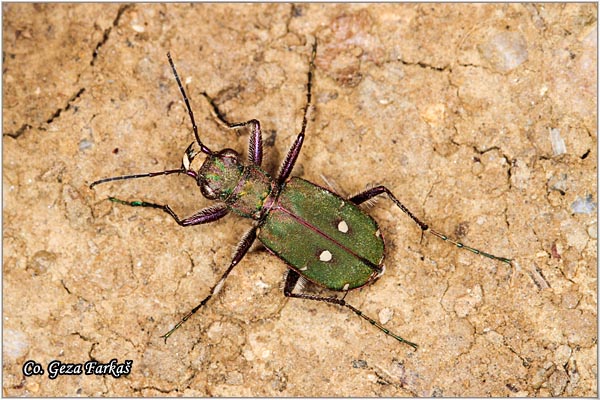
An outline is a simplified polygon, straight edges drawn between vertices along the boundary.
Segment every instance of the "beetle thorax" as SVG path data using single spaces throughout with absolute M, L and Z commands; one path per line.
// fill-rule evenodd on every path
M 219 200 L 226 201 L 234 191 L 243 174 L 244 167 L 239 159 L 239 155 L 235 150 L 229 149 L 225 149 L 217 153 L 208 156 L 201 167 L 198 172 L 197 182 L 204 197 L 211 200 Z
M 244 165 L 240 160 L 240 155 L 233 149 L 224 149 L 218 153 L 210 154 L 206 159 L 197 174 L 197 182 L 203 195 L 208 199 L 222 201 L 228 205 L 230 210 L 243 217 L 256 219 L 260 219 L 264 211 L 263 207 L 269 196 L 276 196 L 275 183 L 269 174 L 256 165 Z

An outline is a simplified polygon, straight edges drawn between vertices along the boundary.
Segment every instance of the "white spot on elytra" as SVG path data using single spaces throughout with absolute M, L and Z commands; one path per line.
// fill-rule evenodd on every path
M 343 233 L 347 233 L 349 228 L 347 224 L 344 220 L 343 220 L 339 222 L 337 227 L 339 231 Z
M 301 271 L 305 271 L 309 268 L 307 266 L 303 266 L 305 267 L 298 269 Z
M 349 283 L 347 283 L 343 286 L 343 290 L 346 291 L 349 289 Z
M 324 262 L 328 262 L 332 260 L 332 253 L 327 250 L 325 250 L 320 254 L 319 259 Z
M 381 237 L 381 233 L 379 229 L 377 229 L 376 233 L 375 231 L 375 235 L 377 238 Z

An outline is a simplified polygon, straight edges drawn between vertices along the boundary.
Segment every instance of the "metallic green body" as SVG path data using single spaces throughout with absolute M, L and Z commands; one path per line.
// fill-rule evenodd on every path
M 378 277 L 382 271 L 381 265 L 384 255 L 384 243 L 376 221 L 351 202 L 332 192 L 300 178 L 291 178 L 283 187 L 260 228 L 258 239 L 273 253 L 288 263 L 290 267 L 312 282 L 333 290 L 348 290 L 363 286 Z
M 244 166 L 240 161 L 238 153 L 231 149 L 224 149 L 217 153 L 208 155 L 197 175 L 200 188 L 203 195 L 208 199 L 226 201 L 230 198 L 239 181 L 243 178 Z
M 204 196 L 211 199 L 224 201 L 232 211 L 241 216 L 247 218 L 258 219 L 262 216 L 264 203 L 274 189 L 275 184 L 269 174 L 256 165 L 244 165 L 239 162 L 239 154 L 231 149 L 225 149 L 216 154 L 208 156 L 204 162 L 198 174 L 198 184 Z
M 274 183 L 271 177 L 264 171 L 260 168 L 253 165 L 244 166 L 244 174 L 242 178 L 238 183 L 236 187 L 227 201 L 231 203 L 231 210 L 240 216 L 248 218 L 259 219 L 263 212 L 264 202 L 274 189 Z

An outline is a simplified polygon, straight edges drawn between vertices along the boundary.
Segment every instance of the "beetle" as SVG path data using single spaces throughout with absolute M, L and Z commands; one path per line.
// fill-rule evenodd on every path
M 261 167 L 263 156 L 261 124 L 255 119 L 239 123 L 230 123 L 222 117 L 213 101 L 205 93 L 218 117 L 229 129 L 250 128 L 248 159 L 246 163 L 242 162 L 240 153 L 230 148 L 214 152 L 202 142 L 188 98 L 169 52 L 167 57 L 190 118 L 195 139 L 186 149 L 180 168 L 154 172 L 105 178 L 91 183 L 90 187 L 113 181 L 176 174 L 187 175 L 195 180 L 203 196 L 218 203 L 203 209 L 189 217 L 182 219 L 168 206 L 144 201 L 127 201 L 109 196 L 110 201 L 130 206 L 156 208 L 168 214 L 181 226 L 186 227 L 214 222 L 231 213 L 253 220 L 253 225 L 241 239 L 229 266 L 207 296 L 162 337 L 166 339 L 221 290 L 228 275 L 243 258 L 256 238 L 272 253 L 284 261 L 289 268 L 283 291 L 286 297 L 325 302 L 347 308 L 389 336 L 416 349 L 417 345 L 392 332 L 344 300 L 348 291 L 371 284 L 383 274 L 384 240 L 376 221 L 358 206 L 379 195 L 385 194 L 398 208 L 410 217 L 422 230 L 459 247 L 492 259 L 510 264 L 510 259 L 489 254 L 455 241 L 431 228 L 414 215 L 383 185 L 371 188 L 348 198 L 303 179 L 290 176 L 304 143 L 308 112 L 312 102 L 312 86 L 317 48 L 316 40 L 313 45 L 309 64 L 306 97 L 301 129 L 287 155 L 277 176 L 273 177 Z M 344 293 L 343 297 L 328 297 L 293 291 L 301 280 L 307 280 L 327 289 Z M 192 161 L 201 153 L 206 157 L 201 167 L 196 171 L 191 168 Z

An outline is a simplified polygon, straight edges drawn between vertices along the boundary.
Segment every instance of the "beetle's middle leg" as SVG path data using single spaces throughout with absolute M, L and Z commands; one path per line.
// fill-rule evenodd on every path
M 259 226 L 254 226 L 246 233 L 238 245 L 234 256 L 227 270 L 223 274 L 219 280 L 211 289 L 209 294 L 201 302 L 182 318 L 182 320 L 175 325 L 169 332 L 161 336 L 166 341 L 172 334 L 176 330 L 209 301 L 212 296 L 218 294 L 222 288 L 226 279 L 234 267 L 241 261 L 256 238 L 256 233 Z
M 331 297 L 324 297 L 302 293 L 292 293 L 300 277 L 300 276 L 295 270 L 290 270 L 289 269 L 284 288 L 284 295 L 287 297 L 326 302 L 332 304 L 336 304 L 347 308 L 386 334 L 394 338 L 400 342 L 405 343 L 416 349 L 417 345 L 416 344 L 406 340 L 387 329 L 373 319 L 364 314 L 363 312 L 349 304 L 343 298 Z
M 277 183 L 280 185 L 286 181 L 290 174 L 300 153 L 305 136 L 305 132 L 308 120 L 307 117 L 312 100 L 312 82 L 315 68 L 314 61 L 316 56 L 317 44 L 316 37 L 312 49 L 309 67 L 307 83 L 306 102 L 303 112 L 303 117 L 301 129 L 294 143 L 288 152 L 279 172 L 277 179 Z
M 389 189 L 384 186 L 378 186 L 360 193 L 348 199 L 352 202 L 358 205 L 374 197 L 383 193 L 386 193 L 389 198 L 421 228 L 423 232 L 427 231 L 441 239 L 455 245 L 459 248 L 463 248 L 472 252 L 486 257 L 492 259 L 511 264 L 511 259 L 506 258 L 493 255 L 471 247 L 459 242 L 453 240 L 447 236 L 430 228 L 427 224 L 423 222 L 404 206 L 393 194 Z

